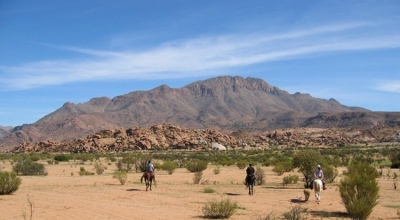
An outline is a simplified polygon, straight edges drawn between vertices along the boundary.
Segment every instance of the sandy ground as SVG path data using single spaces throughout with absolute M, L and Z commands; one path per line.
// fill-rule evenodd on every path
M 157 184 L 152 191 L 146 192 L 144 184 L 140 183 L 140 173 L 129 173 L 126 185 L 121 185 L 118 180 L 112 178 L 112 174 L 117 167 L 113 164 L 109 165 L 106 171 L 101 175 L 87 176 L 78 176 L 79 166 L 83 166 L 88 170 L 92 170 L 94 166 L 87 162 L 83 165 L 73 162 L 64 162 L 56 165 L 45 165 L 49 176 L 21 176 L 22 183 L 18 191 L 11 195 L 0 196 L 0 219 L 8 220 L 13 219 L 30 219 L 31 212 L 28 197 L 34 206 L 33 219 L 39 220 L 56 219 L 173 219 L 203 219 L 202 207 L 208 201 L 228 198 L 238 203 L 240 209 L 229 219 L 249 219 L 256 220 L 266 216 L 270 213 L 276 218 L 283 219 L 283 214 L 298 205 L 308 210 L 302 215 L 308 219 L 349 219 L 345 214 L 345 210 L 339 194 L 337 184 L 328 184 L 328 189 L 322 193 L 321 204 L 317 205 L 313 192 L 308 202 L 303 201 L 304 197 L 302 183 L 282 187 L 281 183 L 283 176 L 277 176 L 271 171 L 272 167 L 264 167 L 267 183 L 263 186 L 255 186 L 255 195 L 249 196 L 243 182 L 245 171 L 239 169 L 235 166 L 221 167 L 221 173 L 217 175 L 213 173 L 214 166 L 210 166 L 203 174 L 203 181 L 208 180 L 208 185 L 193 185 L 193 174 L 184 169 L 178 169 L 170 176 L 164 171 L 157 171 Z M 369 219 L 398 219 L 397 212 L 400 208 L 400 190 L 393 190 L 393 180 L 379 178 L 380 198 L 379 203 L 374 209 Z M 0 162 L 3 170 L 11 170 L 10 162 Z M 216 193 L 203 193 L 204 188 L 213 188 Z M 295 172 L 283 174 L 286 175 L 301 175 Z M 399 173 L 397 169 L 392 171 Z

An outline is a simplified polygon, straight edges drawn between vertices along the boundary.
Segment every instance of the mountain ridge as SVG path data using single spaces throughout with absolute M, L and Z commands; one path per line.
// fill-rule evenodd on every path
M 26 124 L 13 128 L 11 132 L 0 140 L 0 146 L 14 146 L 26 142 L 31 143 L 50 140 L 59 141 L 81 138 L 99 131 L 109 129 L 127 128 L 135 126 L 149 127 L 157 124 L 170 123 L 189 128 L 204 129 L 211 129 L 227 133 L 243 129 L 252 132 L 280 128 L 288 128 L 317 125 L 322 127 L 331 125 L 323 123 L 323 118 L 317 116 L 323 114 L 341 114 L 352 112 L 383 115 L 360 107 L 349 107 L 341 104 L 333 98 L 329 100 L 311 97 L 311 95 L 298 92 L 291 94 L 267 83 L 261 79 L 249 77 L 245 78 L 238 76 L 221 76 L 191 83 L 181 88 L 172 88 L 164 84 L 147 91 L 133 91 L 124 95 L 120 95 L 113 98 L 103 97 L 93 98 L 86 102 L 77 104 L 67 102 L 55 111 L 45 116 L 33 124 Z M 397 125 L 397 113 L 393 113 L 393 124 Z M 380 120 L 379 124 L 385 124 L 381 116 L 374 116 Z M 357 126 L 358 122 L 353 122 L 353 126 Z M 339 122 L 334 125 L 341 126 Z

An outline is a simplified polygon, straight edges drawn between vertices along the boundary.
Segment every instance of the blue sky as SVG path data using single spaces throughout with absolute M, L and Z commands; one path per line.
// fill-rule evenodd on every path
M 179 88 L 196 81 L 224 75 L 261 78 L 271 85 L 292 93 L 298 92 L 307 93 L 316 98 L 333 98 L 345 105 L 362 107 L 376 111 L 400 111 L 400 1 L 288 1 L 236 1 L 232 0 L 210 1 L 150 1 L 107 1 L 92 1 L 72 0 L 66 1 L 40 0 L 34 1 L 17 0 L 0 2 L 0 126 L 14 126 L 33 123 L 62 106 L 65 102 L 82 103 L 96 97 L 106 96 L 111 98 L 138 90 L 150 90 L 162 84 L 175 88 Z

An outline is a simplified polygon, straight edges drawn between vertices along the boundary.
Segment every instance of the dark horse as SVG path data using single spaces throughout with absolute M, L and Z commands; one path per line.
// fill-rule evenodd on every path
M 152 189 L 152 183 L 154 179 L 154 174 L 153 176 L 152 172 L 148 171 L 146 171 L 144 179 L 145 179 L 146 189 L 147 192 L 149 188 L 151 192 Z
M 255 184 L 256 180 L 256 178 L 254 174 L 249 174 L 251 175 L 247 175 L 246 180 L 246 186 L 249 190 L 249 195 L 253 195 L 253 188 Z

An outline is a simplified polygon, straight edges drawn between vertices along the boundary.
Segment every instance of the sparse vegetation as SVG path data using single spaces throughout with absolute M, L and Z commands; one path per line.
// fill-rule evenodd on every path
M 220 166 L 218 166 L 213 169 L 213 173 L 217 175 L 218 174 L 221 172 Z
M 84 167 L 80 167 L 79 175 L 81 176 L 90 175 L 94 175 L 94 172 L 92 172 L 86 171 Z
M 94 165 L 94 169 L 96 173 L 96 174 L 100 175 L 104 172 L 106 168 L 101 162 L 102 161 L 96 160 L 93 165 Z
M 187 162 L 186 167 L 190 172 L 198 172 L 196 173 L 201 172 L 208 168 L 207 167 L 208 165 L 206 161 L 198 160 L 194 160 Z
M 224 199 L 220 201 L 211 201 L 206 203 L 202 210 L 205 218 L 219 219 L 230 218 L 235 212 L 238 207 L 237 202 L 233 202 L 229 199 Z
M 20 160 L 13 165 L 13 171 L 19 175 L 47 175 L 47 173 L 44 167 L 44 165 L 33 161 L 28 157 L 22 157 Z
M 265 184 L 266 180 L 265 179 L 265 174 L 263 169 L 259 166 L 258 167 L 257 165 L 255 174 L 256 180 L 256 184 L 259 185 Z
M 285 212 L 283 215 L 286 220 L 301 220 L 306 219 L 302 217 L 302 213 L 306 211 L 307 210 L 303 208 L 299 205 L 297 205 L 293 207 L 292 208 L 289 212 Z
M 161 169 L 167 171 L 168 174 L 171 175 L 172 175 L 175 170 L 178 166 L 175 162 L 171 161 L 163 161 L 165 162 L 161 165 Z
M 283 177 L 283 179 L 282 185 L 285 185 L 283 186 L 290 184 L 296 184 L 298 181 L 299 177 L 296 175 L 290 175 Z
M 203 189 L 203 193 L 215 193 L 215 190 L 209 187 L 207 187 Z
M 115 171 L 113 175 L 114 180 L 115 179 L 118 179 L 121 185 L 124 185 L 126 183 L 127 177 L 128 176 L 127 171 Z
M 247 166 L 247 162 L 243 160 L 239 160 L 241 161 L 236 162 L 236 165 L 239 169 L 243 169 Z
M 0 172 L 0 195 L 11 194 L 16 191 L 17 191 L 21 183 L 21 179 L 17 175 L 15 172 L 11 172 L 3 171 L 5 172 Z
M 379 188 L 378 183 L 376 180 L 379 174 L 378 174 L 377 170 L 368 163 L 364 162 L 365 163 L 353 163 L 349 165 L 345 174 L 346 176 L 340 183 L 339 187 L 342 201 L 347 211 L 352 219 L 361 220 L 366 220 L 371 213 L 373 209 L 378 203 L 377 201 L 379 197 Z
M 55 162 L 56 161 L 63 162 L 68 162 L 69 161 L 69 157 L 68 159 L 67 155 L 61 154 L 57 155 L 54 157 Z
M 202 171 L 200 172 L 195 172 L 194 175 L 193 179 L 194 183 L 195 184 L 199 184 L 202 178 L 203 172 Z

